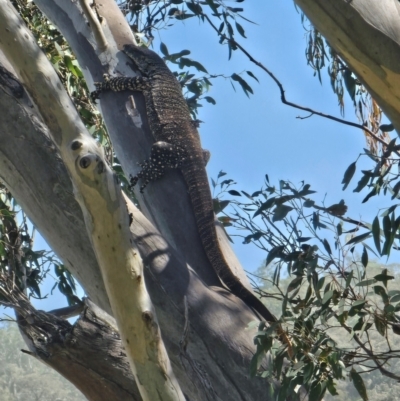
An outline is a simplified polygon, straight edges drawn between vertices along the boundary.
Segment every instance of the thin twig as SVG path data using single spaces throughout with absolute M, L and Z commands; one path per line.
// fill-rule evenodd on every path
M 400 376 L 397 375 L 391 372 L 384 368 L 374 353 L 365 346 L 362 342 L 357 335 L 352 336 L 357 343 L 363 350 L 372 360 L 376 365 L 381 374 L 395 380 L 400 381 Z M 345 324 L 341 324 L 344 329 L 349 333 L 351 333 L 352 329 Z M 335 317 L 339 320 L 335 312 Z
M 367 133 L 378 142 L 381 143 L 384 148 L 386 148 L 388 144 L 384 140 L 380 138 L 367 127 L 363 125 L 348 121 L 331 115 L 314 110 L 308 107 L 301 106 L 295 103 L 291 102 L 287 100 L 285 95 L 285 91 L 281 83 L 273 73 L 260 62 L 253 58 L 253 56 L 242 46 L 232 38 L 227 37 L 226 35 L 221 32 L 217 28 L 206 14 L 202 14 L 204 17 L 221 38 L 229 42 L 239 49 L 247 56 L 249 60 L 260 68 L 270 76 L 276 84 L 280 91 L 282 104 L 283 103 L 287 105 L 310 113 L 310 115 L 316 115 L 347 125 L 357 128 L 361 129 Z M 400 158 L 400 153 L 396 151 L 395 152 Z

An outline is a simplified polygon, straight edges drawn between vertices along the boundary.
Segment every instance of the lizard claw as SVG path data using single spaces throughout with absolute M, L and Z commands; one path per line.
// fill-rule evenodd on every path
M 100 93 L 101 91 L 97 89 L 97 90 L 94 91 L 90 93 L 90 97 L 93 103 L 96 104 L 97 104 L 96 100 L 100 98 Z M 95 83 L 95 87 L 98 88 L 97 84 L 98 84 L 102 85 L 99 83 Z
M 130 187 L 132 188 L 137 184 L 139 177 L 135 176 L 133 177 L 132 175 L 130 178 Z

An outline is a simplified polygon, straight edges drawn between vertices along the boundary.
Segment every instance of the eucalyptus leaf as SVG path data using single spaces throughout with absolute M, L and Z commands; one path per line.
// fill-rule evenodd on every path
M 381 254 L 380 237 L 380 225 L 378 216 L 376 216 L 373 222 L 372 227 L 372 232 L 375 245 L 377 250 L 378 250 L 379 254 Z
M 353 369 L 351 369 L 350 373 L 350 377 L 353 382 L 354 386 L 361 397 L 363 401 L 368 401 L 368 397 L 365 385 L 363 380 L 361 376 Z
M 273 214 L 272 221 L 274 222 L 279 221 L 285 218 L 288 213 L 292 210 L 293 210 L 293 207 L 281 204 L 281 205 L 276 206 L 276 207 L 273 212 Z
M 376 315 L 375 314 L 374 319 L 375 326 L 380 335 L 384 337 L 386 336 L 386 328 L 387 328 L 385 324 L 382 320 L 381 318 Z
M 356 286 L 368 286 L 376 283 L 378 281 L 374 278 L 369 279 L 365 280 L 364 280 L 357 283 Z
M 352 191 L 355 192 L 360 192 L 368 183 L 370 179 L 370 177 L 366 174 L 364 174 L 362 178 L 359 181 L 356 188 Z
M 365 269 L 367 267 L 368 263 L 368 253 L 366 248 L 364 245 L 362 254 L 361 259 L 361 261 Z
M 300 286 L 302 284 L 303 278 L 302 276 L 298 277 L 297 277 L 291 281 L 287 289 L 287 291 L 288 293 L 294 290 Z
M 346 170 L 343 177 L 342 184 L 344 184 L 342 190 L 345 190 L 350 182 L 356 170 L 356 162 L 352 162 Z
M 358 236 L 351 238 L 346 244 L 346 245 L 355 244 L 363 241 L 371 236 L 371 232 L 367 232 L 367 233 L 362 234 Z
M 332 290 L 327 291 L 324 295 L 324 296 L 322 300 L 322 304 L 324 305 L 328 303 L 331 299 L 334 293 L 334 291 Z
M 366 302 L 366 300 L 356 300 L 352 305 L 349 311 L 348 310 L 348 315 L 352 317 L 359 313 L 362 309 Z

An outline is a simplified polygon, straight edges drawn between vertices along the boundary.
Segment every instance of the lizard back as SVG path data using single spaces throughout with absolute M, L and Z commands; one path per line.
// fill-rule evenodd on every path
M 212 198 L 207 176 L 204 157 L 199 135 L 194 122 L 191 118 L 189 109 L 183 96 L 180 84 L 161 58 L 157 54 L 150 50 L 131 45 L 125 45 L 123 50 L 132 60 L 142 76 L 131 78 L 112 78 L 101 84 L 96 84 L 97 91 L 93 92 L 95 99 L 103 90 L 112 90 L 117 91 L 129 89 L 142 91 L 145 99 L 149 125 L 156 141 L 152 149 L 152 154 L 148 161 L 141 164 L 142 170 L 132 181 L 132 186 L 142 177 L 145 181 L 140 191 L 150 182 L 162 176 L 166 168 L 178 167 L 181 171 L 186 182 L 194 213 L 200 239 L 208 259 L 219 277 L 232 292 L 260 314 L 264 319 L 270 322 L 275 322 L 276 318 L 272 315 L 259 298 L 242 284 L 240 280 L 231 270 L 220 248 L 216 231 Z

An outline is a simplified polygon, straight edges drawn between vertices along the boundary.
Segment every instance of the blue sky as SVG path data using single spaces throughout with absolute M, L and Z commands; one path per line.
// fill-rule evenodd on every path
M 360 130 L 316 116 L 301 120 L 298 116 L 306 117 L 307 113 L 281 104 L 279 90 L 273 81 L 238 51 L 233 53 L 232 60 L 228 62 L 228 48 L 219 45 L 215 33 L 193 18 L 177 25 L 169 31 L 160 32 L 159 39 L 168 44 L 171 53 L 188 48 L 192 50 L 191 58 L 202 62 L 210 73 L 229 75 L 250 69 L 258 78 L 260 84 L 246 76 L 256 94 L 247 98 L 240 87 L 234 92 L 228 79 L 215 81 L 210 93 L 217 102 L 216 106 L 205 104 L 198 118 L 205 122 L 200 129 L 203 147 L 211 151 L 211 159 L 208 166 L 209 176 L 215 178 L 220 170 L 224 170 L 238 183 L 237 188 L 251 193 L 263 185 L 264 175 L 268 173 L 271 183 L 278 183 L 279 179 L 289 180 L 296 184 L 305 179 L 318 192 L 313 199 L 328 205 L 339 202 L 343 198 L 349 207 L 349 216 L 371 222 L 379 209 L 389 204 L 389 198 L 375 197 L 365 204 L 360 204 L 367 192 L 359 194 L 352 192 L 361 176 L 356 173 L 350 186 L 343 192 L 341 183 L 346 167 L 355 160 L 366 144 L 364 135 Z M 236 39 L 259 61 L 275 74 L 284 86 L 287 99 L 301 105 L 329 114 L 340 117 L 338 102 L 331 89 L 329 77 L 324 73 L 322 85 L 305 60 L 306 38 L 300 15 L 291 1 L 268 2 L 262 1 L 249 1 L 238 4 L 245 9 L 244 15 L 257 25 L 240 20 L 246 31 L 247 40 L 236 34 Z M 253 271 L 261 264 L 266 255 L 252 245 L 242 246 L 238 240 L 234 248 L 246 270 Z M 358 124 L 351 99 L 346 95 L 345 118 Z M 372 167 L 365 156 L 357 164 L 358 171 Z
M 187 48 L 193 51 L 189 57 L 202 63 L 210 73 L 229 75 L 250 69 L 258 78 L 260 83 L 246 77 L 255 94 L 247 98 L 241 88 L 236 84 L 236 93 L 228 80 L 221 79 L 215 80 L 209 94 L 217 101 L 216 107 L 205 102 L 198 119 L 204 121 L 200 129 L 203 147 L 211 151 L 211 159 L 208 165 L 208 174 L 215 179 L 221 169 L 239 184 L 235 188 L 251 192 L 257 190 L 263 185 L 264 175 L 268 174 L 272 183 L 278 183 L 279 179 L 289 180 L 296 184 L 304 180 L 319 192 L 313 198 L 321 203 L 325 198 L 326 206 L 336 202 L 343 198 L 349 207 L 349 216 L 371 222 L 379 209 L 389 205 L 389 198 L 374 197 L 366 204 L 360 204 L 366 193 L 356 194 L 352 192 L 359 178 L 357 173 L 348 189 L 343 193 L 341 182 L 346 167 L 354 161 L 365 146 L 365 139 L 362 131 L 315 116 L 301 121 L 295 117 L 308 114 L 281 104 L 278 88 L 267 75 L 250 62 L 238 51 L 233 53 L 232 59 L 228 62 L 228 49 L 219 44 L 215 33 L 195 17 L 181 22 L 177 22 L 174 27 L 156 34 L 154 50 L 158 51 L 160 40 L 166 43 L 171 54 Z M 288 100 L 330 114 L 340 117 L 337 99 L 330 87 L 329 78 L 324 74 L 322 86 L 307 63 L 305 57 L 306 39 L 300 16 L 291 1 L 268 2 L 262 0 L 242 2 L 238 4 L 227 2 L 232 7 L 240 6 L 246 10 L 243 15 L 257 24 L 239 21 L 244 28 L 248 40 L 237 35 L 236 39 L 258 60 L 274 73 L 284 86 Z M 253 271 L 259 267 L 266 255 L 251 245 L 242 245 L 239 239 L 233 247 L 246 270 Z M 36 307 L 46 310 L 64 306 L 66 301 L 55 291 L 56 295 L 45 301 L 34 303 Z M 345 118 L 357 122 L 351 100 L 347 95 Z M 369 168 L 369 162 L 365 157 L 357 167 Z M 37 248 L 45 246 L 37 239 Z M 52 287 L 52 281 L 46 285 L 47 291 Z

